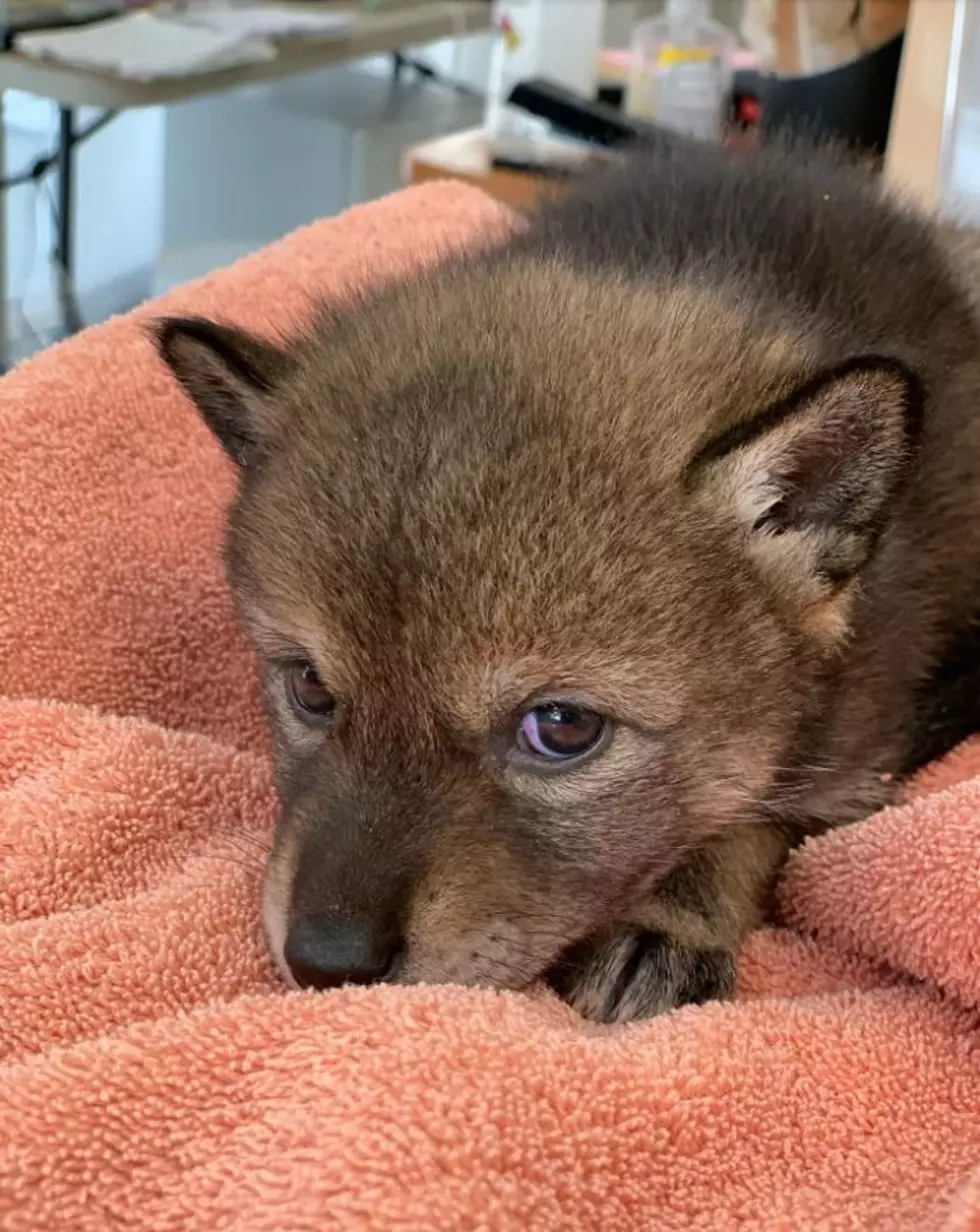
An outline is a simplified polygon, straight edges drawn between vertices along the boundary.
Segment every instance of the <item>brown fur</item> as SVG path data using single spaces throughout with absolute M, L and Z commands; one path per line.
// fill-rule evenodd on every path
M 729 992 L 741 937 L 761 917 L 772 877 L 796 836 L 862 816 L 889 798 L 889 779 L 956 734 L 930 705 L 953 647 L 980 607 L 980 430 L 976 425 L 977 323 L 930 227 L 882 205 L 859 173 L 798 155 L 746 161 L 681 146 L 642 159 L 554 206 L 504 248 L 449 263 L 345 309 L 324 305 L 310 331 L 281 350 L 203 322 L 163 322 L 160 349 L 242 470 L 229 532 L 228 564 L 244 620 L 264 661 L 283 809 L 267 883 L 265 920 L 277 958 L 296 921 L 360 920 L 404 950 L 395 978 L 523 987 L 545 974 L 586 1015 L 625 1019 Z M 522 710 L 556 696 L 591 706 L 615 725 L 605 750 L 564 773 L 534 770 L 512 752 Z M 328 730 L 305 724 L 286 700 L 283 665 L 309 659 L 340 705 Z M 867 285 L 881 262 L 845 267 L 851 227 L 877 227 L 876 243 L 907 264 L 886 306 Z M 963 655 L 945 688 L 960 689 L 977 664 Z M 844 203 L 838 218 L 819 213 L 825 186 Z M 693 218 L 680 215 L 662 183 L 688 195 Z

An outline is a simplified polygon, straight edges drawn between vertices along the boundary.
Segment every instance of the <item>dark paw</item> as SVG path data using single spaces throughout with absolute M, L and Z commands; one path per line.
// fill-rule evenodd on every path
M 570 948 L 549 974 L 549 983 L 569 1005 L 587 1019 L 599 1022 L 625 1022 L 651 1017 L 677 1007 L 731 997 L 735 980 L 735 957 L 726 950 L 697 950 L 679 944 L 664 934 L 642 930 L 624 929 Z

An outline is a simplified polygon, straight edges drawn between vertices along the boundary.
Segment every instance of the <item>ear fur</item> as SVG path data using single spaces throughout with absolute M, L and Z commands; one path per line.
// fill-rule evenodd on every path
M 745 550 L 778 595 L 799 612 L 809 631 L 822 640 L 836 641 L 846 632 L 851 585 L 871 558 L 901 488 L 917 443 L 921 414 L 921 390 L 915 377 L 899 363 L 875 357 L 860 357 L 808 381 L 793 396 L 713 440 L 698 453 L 688 471 L 689 488 L 741 528 Z
M 158 351 L 229 456 L 240 467 L 244 467 L 262 440 L 269 423 L 269 395 L 287 374 L 289 366 L 287 352 L 242 330 L 194 317 L 171 317 L 155 322 L 152 332 Z

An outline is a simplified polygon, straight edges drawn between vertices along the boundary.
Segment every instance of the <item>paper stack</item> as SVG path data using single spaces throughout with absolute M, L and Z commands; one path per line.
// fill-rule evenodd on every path
M 206 4 L 164 14 L 141 12 L 77 28 L 38 32 L 17 37 L 16 50 L 25 55 L 113 73 L 131 79 L 148 80 L 185 75 L 275 58 L 277 51 L 275 39 L 291 36 L 326 37 L 341 35 L 355 20 L 349 13 L 307 11 L 269 5 L 237 6 Z

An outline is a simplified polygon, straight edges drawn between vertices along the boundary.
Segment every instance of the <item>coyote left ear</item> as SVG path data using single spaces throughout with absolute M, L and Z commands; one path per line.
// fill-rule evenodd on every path
M 710 443 L 696 456 L 688 474 L 693 488 L 740 528 L 747 554 L 782 597 L 815 619 L 815 630 L 844 632 L 848 586 L 870 559 L 900 489 L 916 445 L 921 397 L 914 375 L 892 361 L 871 357 L 856 359 L 807 383 L 792 397 Z
M 267 433 L 271 416 L 269 397 L 288 372 L 288 355 L 284 350 L 241 330 L 199 318 L 166 318 L 154 324 L 153 333 L 158 350 L 230 458 L 240 467 L 246 466 Z

